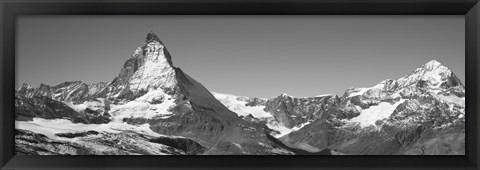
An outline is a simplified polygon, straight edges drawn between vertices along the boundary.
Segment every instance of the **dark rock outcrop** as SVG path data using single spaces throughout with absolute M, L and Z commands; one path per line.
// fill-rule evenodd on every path
M 194 155 L 196 155 L 204 153 L 207 149 L 198 143 L 193 140 L 186 138 L 180 138 L 162 137 L 156 137 L 148 139 L 151 142 L 158 143 L 175 148 L 179 149 L 183 151 L 187 154 Z
M 71 138 L 82 137 L 90 135 L 97 135 L 100 133 L 96 131 L 86 131 L 86 132 L 70 133 L 58 133 L 54 135 L 60 137 Z

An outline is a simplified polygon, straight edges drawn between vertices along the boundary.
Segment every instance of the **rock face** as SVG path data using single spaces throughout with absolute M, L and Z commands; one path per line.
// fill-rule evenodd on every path
M 275 98 L 268 100 L 265 104 L 265 111 L 272 113 L 273 117 L 277 120 L 282 123 L 288 128 L 292 128 L 306 122 L 314 120 L 331 111 L 336 107 L 338 97 L 332 96 L 314 97 L 308 98 L 296 98 L 283 94 Z
M 15 112 L 16 120 L 32 120 L 32 118 L 58 119 L 66 119 L 70 120 L 74 123 L 81 123 L 90 124 L 88 123 L 97 124 L 106 123 L 110 122 L 108 114 L 101 114 L 92 110 L 93 111 L 89 111 L 88 109 L 78 112 L 61 102 L 57 101 L 45 96 L 34 96 L 30 98 L 21 95 L 15 94 Z
M 186 154 L 195 155 L 204 153 L 207 149 L 193 140 L 185 138 L 178 138 L 162 137 L 158 137 L 156 138 L 152 138 L 148 140 L 151 142 L 157 143 L 172 147 L 177 148 L 185 152 Z
M 183 148 L 175 146 L 170 146 L 155 142 L 151 142 L 150 139 L 144 137 L 138 134 L 132 133 L 123 133 L 119 134 L 102 132 L 102 133 L 93 131 L 74 134 L 58 134 L 58 136 L 68 136 L 65 138 L 75 138 L 77 142 L 73 142 L 66 140 L 53 139 L 41 134 L 35 133 L 31 131 L 17 129 L 15 133 L 16 150 L 16 154 L 23 155 L 140 155 L 174 155 L 195 154 L 197 149 L 189 150 L 189 148 Z M 177 145 L 181 146 L 183 144 L 179 141 Z
M 71 101 L 77 103 L 81 103 L 88 100 L 93 99 L 93 95 L 104 89 L 108 83 L 103 82 L 92 84 L 87 84 L 83 82 L 79 81 L 75 81 L 71 82 L 65 82 L 55 86 L 49 86 L 42 83 L 38 88 L 34 88 L 24 83 L 20 88 L 16 90 L 16 94 L 18 94 L 27 97 L 40 96 L 44 96 L 55 100 L 62 101 Z

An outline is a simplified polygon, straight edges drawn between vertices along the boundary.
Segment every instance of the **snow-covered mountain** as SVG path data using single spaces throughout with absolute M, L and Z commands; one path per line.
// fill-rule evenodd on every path
M 437 94 L 442 92 L 447 93 L 455 93 L 456 96 L 464 97 L 464 86 L 451 70 L 441 64 L 437 60 L 433 60 L 416 69 L 410 74 L 395 80 L 385 80 L 374 86 L 369 88 L 353 88 L 346 91 L 345 94 L 349 97 L 359 96 L 359 95 L 371 98 L 386 98 L 384 97 L 399 98 L 405 96 L 419 94 L 416 90 L 420 90 L 420 92 L 427 92 Z
M 240 115 L 244 116 L 249 114 L 256 119 L 260 120 L 273 130 L 271 134 L 280 139 L 289 146 L 314 152 L 326 149 L 331 149 L 338 153 L 351 154 L 464 154 L 465 90 L 464 86 L 451 70 L 444 66 L 436 60 L 432 60 L 416 69 L 410 74 L 395 80 L 385 80 L 374 86 L 365 88 L 350 88 L 342 96 L 330 95 L 321 95 L 316 97 L 298 98 L 283 94 L 271 99 L 262 99 L 254 105 L 245 102 L 256 98 L 241 97 L 216 93 L 215 97 L 230 109 Z
M 43 85 L 36 89 L 25 85 L 16 90 L 16 101 L 17 129 L 28 136 L 39 134 L 44 135 L 50 140 L 64 142 L 69 142 L 67 146 L 76 148 L 78 144 L 85 150 L 92 151 L 97 147 L 101 148 L 108 147 L 102 142 L 96 140 L 107 136 L 122 141 L 135 140 L 139 137 L 149 136 L 148 138 L 161 136 L 169 140 L 174 140 L 180 137 L 191 140 L 190 145 L 199 145 L 205 149 L 194 154 L 295 154 L 290 149 L 269 138 L 269 129 L 263 124 L 246 120 L 239 117 L 220 102 L 201 84 L 183 72 L 180 68 L 174 67 L 169 53 L 162 41 L 151 31 L 147 36 L 145 44 L 139 47 L 125 63 L 117 77 L 107 84 L 95 85 L 87 85 L 81 82 L 68 82 L 55 86 Z M 112 154 L 138 153 L 116 145 L 117 147 L 109 146 L 107 152 L 87 152 L 87 154 Z M 56 128 L 46 128 L 42 122 L 52 120 L 64 121 Z M 78 127 L 80 122 L 84 127 L 95 126 L 100 126 L 104 128 L 92 128 L 93 133 L 85 134 L 85 130 L 70 127 Z M 141 153 L 149 154 L 140 143 L 130 147 L 140 148 Z M 68 136 L 75 136 L 73 141 L 62 137 L 57 136 L 62 133 L 68 133 Z M 38 146 L 32 144 L 32 147 L 40 147 L 47 149 L 52 146 Z M 55 134 L 56 138 L 48 138 L 49 134 Z M 28 128 L 37 125 L 43 128 Z M 190 148 L 183 148 L 184 153 Z M 97 137 L 92 141 L 91 136 Z M 30 154 L 38 154 L 36 151 Z M 53 152 L 59 154 L 64 152 Z
M 465 154 L 465 88 L 458 78 L 446 67 L 434 60 L 421 66 L 408 75 L 395 80 L 386 80 L 368 88 L 355 88 L 349 89 L 339 98 L 335 111 L 320 118 L 305 127 L 282 138 L 284 142 L 292 146 L 302 147 L 306 145 L 321 149 L 326 148 L 333 149 L 346 154 Z M 347 116 L 342 116 L 342 111 Z
M 29 155 L 42 154 L 103 154 L 107 155 L 138 154 L 170 155 L 175 154 L 434 154 L 465 154 L 465 87 L 452 71 L 435 60 L 428 62 L 404 77 L 385 80 L 371 87 L 347 89 L 343 95 L 322 95 L 300 98 L 282 94 L 269 99 L 239 96 L 212 92 L 174 65 L 165 44 L 151 31 L 146 37 L 145 43 L 137 48 L 125 62 L 118 75 L 112 81 L 90 84 L 79 81 L 66 82 L 52 86 L 43 84 L 35 88 L 25 84 L 15 90 L 16 144 L 16 153 Z
M 313 121 L 324 112 L 328 108 L 321 104 L 331 103 L 330 107 L 334 107 L 335 95 L 324 95 L 316 97 L 298 98 L 293 97 L 286 94 L 282 94 L 271 99 L 255 98 L 242 97 L 229 94 L 213 93 L 216 98 L 231 110 L 240 116 L 247 117 L 249 116 L 258 120 L 266 124 L 272 130 L 271 135 L 277 137 L 281 137 L 299 129 Z

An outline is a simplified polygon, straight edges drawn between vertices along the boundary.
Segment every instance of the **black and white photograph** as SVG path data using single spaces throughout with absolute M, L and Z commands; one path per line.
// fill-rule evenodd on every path
M 30 16 L 18 16 L 16 37 L 15 108 L 15 154 L 20 155 L 329 155 L 333 156 L 352 155 L 465 155 L 465 94 L 465 17 L 460 15 L 378 15 L 328 15 L 304 16 L 276 15 L 251 16 L 175 15 L 149 16 L 58 16 L 52 15 Z

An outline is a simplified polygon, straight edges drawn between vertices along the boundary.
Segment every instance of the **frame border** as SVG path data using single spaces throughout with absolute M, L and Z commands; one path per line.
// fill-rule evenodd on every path
M 480 5 L 477 0 L 302 0 L 298 1 L 290 0 L 279 0 L 275 1 L 263 0 L 230 1 L 212 0 L 203 1 L 189 0 L 102 0 L 98 1 L 88 0 L 69 0 L 65 1 L 57 0 L 0 0 L 0 30 L 1 43 L 0 96 L 0 169 L 6 169 L 57 168 L 61 169 L 72 168 L 105 168 L 138 169 L 142 168 L 175 169 L 320 169 L 351 169 L 356 168 L 363 169 L 380 168 L 411 169 L 479 169 L 479 154 L 480 144 L 478 139 L 480 126 L 480 120 L 478 114 L 480 105 L 478 101 L 479 69 Z M 14 155 L 14 110 L 15 64 L 15 40 L 16 18 L 22 15 L 465 15 L 466 71 L 466 112 L 471 113 L 466 115 L 466 156 L 343 156 L 339 159 L 331 156 L 297 156 L 293 157 L 277 156 L 172 156 L 165 157 L 151 156 L 28 156 Z

